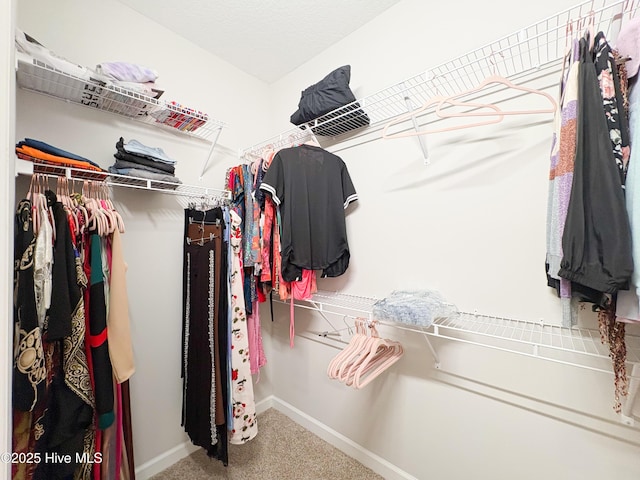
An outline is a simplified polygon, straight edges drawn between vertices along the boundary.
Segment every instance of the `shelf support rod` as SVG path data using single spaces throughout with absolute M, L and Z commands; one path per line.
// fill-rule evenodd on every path
M 311 303 L 315 308 L 319 315 L 330 325 L 333 330 L 331 332 L 327 332 L 327 335 L 331 335 L 336 334 L 341 337 L 340 333 L 328 318 L 324 312 L 323 308 L 321 303 L 313 302 L 315 301 L 311 301 L 308 303 Z
M 622 422 L 628 425 L 634 425 L 633 408 L 640 389 L 640 381 L 638 377 L 640 376 L 640 363 L 634 363 L 631 372 L 631 377 L 629 381 L 628 392 L 627 396 L 623 400 L 622 410 L 620 415 Z
M 426 166 L 430 164 L 429 156 L 427 147 L 426 142 L 422 135 L 417 136 L 419 143 L 420 147 L 422 151 L 424 159 L 424 165 Z M 405 93 L 404 98 L 407 107 L 407 111 L 411 113 L 414 109 L 411 99 L 408 94 Z M 413 126 L 416 132 L 419 132 L 419 127 L 416 116 L 412 114 L 411 118 Z
M 216 145 L 222 129 L 222 127 L 219 127 L 216 132 L 215 137 L 213 140 L 206 159 L 202 167 L 201 173 L 200 174 L 199 179 L 200 181 L 203 177 L 207 167 L 213 155 L 213 152 Z
M 434 363 L 436 369 L 440 369 L 441 364 L 440 361 L 439 357 L 432 344 L 426 332 L 423 332 L 423 336 L 430 350 L 435 362 L 435 365 Z

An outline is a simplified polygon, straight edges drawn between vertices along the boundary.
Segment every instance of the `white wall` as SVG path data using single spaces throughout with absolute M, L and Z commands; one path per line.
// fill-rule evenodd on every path
M 94 66 L 99 62 L 121 60 L 141 63 L 157 70 L 161 74 L 157 82 L 166 92 L 163 98 L 191 106 L 229 124 L 222 132 L 211 162 L 203 179 L 199 182 L 198 177 L 209 148 L 209 143 L 134 123 L 103 112 L 98 112 L 18 89 L 16 139 L 27 137 L 37 138 L 92 159 L 105 168 L 113 163 L 116 142 L 120 136 L 163 148 L 167 154 L 178 160 L 176 175 L 186 183 L 222 189 L 226 167 L 240 163 L 235 152 L 247 141 L 258 141 L 268 133 L 264 129 L 268 115 L 266 85 L 168 31 L 115 0 L 101 1 L 66 0 L 53 3 L 42 0 L 20 0 L 16 25 L 59 55 L 83 65 Z M 133 430 L 136 466 L 146 464 L 188 440 L 180 425 L 181 413 L 180 345 L 181 331 L 182 259 L 183 210 L 187 200 L 159 193 L 117 188 L 113 191 L 117 207 L 124 218 L 127 230 L 122 240 L 127 263 L 131 321 L 137 371 L 131 380 Z M 271 394 L 270 377 L 267 366 L 256 389 L 256 398 L 260 400 Z M 24 196 L 28 187 L 27 178 L 19 178 L 16 196 Z
M 7 260 L 0 263 L 0 314 L 7 320 L 0 323 L 0 417 L 7 428 L 0 429 L 0 453 L 11 451 L 10 413 L 11 407 L 12 337 L 12 298 L 13 262 L 8 259 L 13 259 L 13 219 L 11 208 L 0 209 L 0 222 L 3 226 L 0 235 L 0 255 Z M 0 82 L 0 149 L 2 157 L 0 172 L 2 203 L 6 205 L 13 205 L 14 189 L 14 163 L 9 159 L 13 158 L 15 103 L 15 75 L 13 65 L 13 23 L 15 16 L 15 3 L 10 1 L 0 5 Z M 10 476 L 10 465 L 0 463 L 0 480 L 8 480 Z
M 326 376 L 326 366 L 338 350 L 300 337 L 292 351 L 287 346 L 288 309 L 278 311 L 274 340 L 274 395 L 418 478 L 486 478 L 505 479 L 572 478 L 595 479 L 602 478 L 635 479 L 640 477 L 640 430 L 621 425 L 613 410 L 613 376 L 452 342 L 436 342 L 443 370 L 436 370 L 423 338 L 389 329 L 384 332 L 407 346 L 404 358 L 385 377 L 361 391 L 352 391 Z M 342 278 L 322 280 L 320 288 L 379 298 L 398 288 L 435 288 L 464 311 L 560 324 L 560 304 L 546 284 L 544 265 L 549 156 L 552 131 L 551 116 L 508 117 L 498 125 L 427 136 L 432 165 L 424 168 L 417 138 L 380 140 L 341 151 L 359 195 L 358 205 L 346 217 L 352 257 L 349 269 Z M 436 9 L 427 2 L 404 0 L 274 85 L 271 109 L 284 130 L 302 90 L 341 64 L 352 64 L 352 87 L 357 96 L 368 95 L 517 30 L 575 4 L 571 1 L 507 2 L 441 2 Z M 328 329 L 327 325 L 303 311 L 296 316 L 296 331 Z M 536 83 L 555 96 L 560 73 Z M 593 327 L 595 318 L 583 312 L 580 323 Z

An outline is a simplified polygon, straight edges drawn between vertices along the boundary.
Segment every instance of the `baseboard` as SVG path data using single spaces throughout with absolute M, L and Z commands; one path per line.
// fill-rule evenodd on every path
M 419 480 L 413 476 L 379 456 L 363 447 L 347 437 L 334 430 L 288 403 L 274 396 L 271 399 L 272 407 L 286 415 L 294 421 L 340 450 L 349 456 L 353 458 L 388 480 Z
M 259 414 L 263 413 L 265 411 L 274 406 L 274 401 L 275 397 L 273 395 L 269 395 L 269 396 L 257 402 L 256 403 L 256 413 Z
M 416 478 L 336 431 L 288 403 L 274 396 L 270 395 L 256 403 L 256 412 L 260 414 L 270 408 L 274 408 L 305 428 L 382 476 L 387 480 L 417 480 Z M 169 467 L 185 457 L 200 449 L 189 442 L 184 442 L 136 468 L 136 479 L 141 480 L 146 480 Z
M 200 448 L 187 441 L 161 454 L 137 467 L 135 471 L 137 480 L 146 480 L 168 468 L 183 458 L 197 451 Z

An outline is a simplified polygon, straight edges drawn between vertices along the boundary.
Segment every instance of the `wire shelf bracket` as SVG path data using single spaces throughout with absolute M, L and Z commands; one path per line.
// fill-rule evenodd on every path
M 418 141 L 423 154 L 425 167 L 430 164 L 428 149 L 426 142 L 423 135 L 417 135 Z M 414 108 L 413 104 L 409 95 L 407 94 L 404 98 L 406 103 L 408 112 L 413 112 Z M 416 115 L 412 115 L 411 118 L 414 130 L 419 133 L 419 126 L 418 121 Z

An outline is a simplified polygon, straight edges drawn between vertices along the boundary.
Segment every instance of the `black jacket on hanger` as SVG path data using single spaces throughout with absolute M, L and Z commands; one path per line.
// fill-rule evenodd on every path
M 598 292 L 613 294 L 622 289 L 627 289 L 633 270 L 630 228 L 626 211 L 623 191 L 620 186 L 620 177 L 615 163 L 595 67 L 585 39 L 580 39 L 580 70 L 579 79 L 576 153 L 572 187 L 562 242 L 564 255 L 561 263 L 560 276 Z

